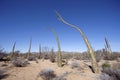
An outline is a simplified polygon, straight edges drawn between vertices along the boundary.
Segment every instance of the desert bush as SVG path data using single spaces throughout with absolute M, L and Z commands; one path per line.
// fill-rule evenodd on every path
M 117 62 L 120 62 L 120 57 L 118 57 L 117 60 Z
M 117 59 L 120 55 L 120 54 L 115 53 L 111 53 L 108 58 L 105 54 L 104 59 L 105 60 L 117 60 Z
M 48 53 L 44 54 L 43 58 L 46 60 L 49 59 L 49 55 L 47 54 Z
M 98 77 L 97 76 L 95 80 L 111 80 L 111 78 L 108 74 L 104 73 L 100 74 Z
M 34 62 L 39 63 L 36 57 L 32 56 L 31 55 L 28 59 L 28 61 L 36 61 Z
M 8 64 L 4 63 L 1 65 L 1 67 L 8 66 Z
M 112 66 L 108 63 L 106 62 L 102 64 L 102 69 L 106 68 L 110 68 Z
M 52 80 L 68 80 L 66 78 L 62 77 L 57 77 Z
M 35 61 L 37 59 L 33 56 L 30 56 L 28 59 L 28 61 Z
M 52 48 L 50 55 L 50 61 L 54 63 L 55 61 L 55 54 Z
M 74 68 L 78 68 L 79 66 L 79 64 L 75 61 L 74 60 L 71 64 L 71 68 L 73 69 Z
M 30 63 L 26 60 L 24 60 L 17 58 L 18 59 L 14 59 L 12 62 L 13 65 L 17 67 L 24 67 L 28 65 Z
M 111 77 L 110 80 L 120 80 L 120 69 L 116 69 L 108 68 L 104 68 L 102 71 L 102 72 L 107 74 Z
M 38 76 L 39 76 L 44 80 L 53 80 L 54 77 L 55 79 L 56 75 L 52 69 L 48 68 L 41 70 Z
M 9 75 L 4 73 L 7 71 L 0 69 L 0 70 L 0 80 L 7 77 Z
M 112 65 L 112 69 L 120 69 L 120 63 L 113 63 Z

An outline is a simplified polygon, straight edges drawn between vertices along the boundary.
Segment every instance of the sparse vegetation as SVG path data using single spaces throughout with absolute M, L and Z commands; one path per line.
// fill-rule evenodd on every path
M 107 62 L 106 62 L 102 64 L 102 68 L 105 69 L 106 68 L 110 68 L 112 66 Z
M 110 76 L 110 80 L 120 80 L 120 70 L 118 69 L 106 68 L 104 68 L 102 72 L 108 74 Z
M 20 58 L 17 58 L 13 60 L 12 63 L 15 67 L 24 67 L 28 65 L 30 63 L 26 60 L 24 60 Z
M 39 76 L 44 80 L 53 80 L 54 77 L 55 79 L 56 75 L 57 74 L 55 74 L 53 69 L 47 68 L 42 70 L 41 70 L 39 74 L 38 73 L 38 78 Z
M 55 54 L 53 49 L 52 48 L 50 55 L 50 61 L 54 63 L 55 61 Z
M 74 69 L 74 68 L 78 68 L 79 66 L 78 62 L 74 61 L 71 63 L 71 68 Z
M 4 73 L 7 71 L 1 69 L 0 70 L 0 80 L 1 80 L 7 77 L 9 75 Z

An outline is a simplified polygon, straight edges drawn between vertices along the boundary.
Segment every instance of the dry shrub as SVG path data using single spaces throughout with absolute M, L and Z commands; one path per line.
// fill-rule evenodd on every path
M 108 68 L 104 68 L 102 72 L 107 74 L 111 77 L 110 80 L 120 80 L 120 69 L 116 69 Z
M 112 69 L 120 69 L 120 63 L 113 63 L 112 65 Z
M 49 53 L 50 59 L 50 60 L 53 64 L 55 61 L 55 54 L 52 48 L 50 55 Z
M 16 67 L 24 67 L 28 65 L 29 64 L 31 64 L 26 60 L 24 60 L 20 58 L 16 58 L 18 59 L 14 59 L 12 62 L 12 64 Z
M 36 61 L 34 62 L 39 63 L 36 57 L 32 56 L 31 55 L 28 59 L 28 61 Z
M 120 56 L 118 59 L 117 57 L 117 62 L 120 62 Z
M 111 80 L 111 78 L 108 74 L 104 73 L 100 74 L 96 79 L 97 80 Z
M 41 70 L 38 76 L 39 76 L 44 80 L 54 80 L 52 79 L 56 77 L 56 73 L 55 75 L 54 72 L 52 69 L 48 68 Z
M 102 64 L 102 69 L 106 68 L 110 68 L 112 66 L 107 62 L 106 62 Z
M 71 68 L 74 69 L 74 68 L 78 68 L 79 66 L 78 62 L 74 61 L 71 63 Z
M 0 70 L 0 80 L 7 77 L 9 75 L 4 73 L 7 71 L 0 69 Z

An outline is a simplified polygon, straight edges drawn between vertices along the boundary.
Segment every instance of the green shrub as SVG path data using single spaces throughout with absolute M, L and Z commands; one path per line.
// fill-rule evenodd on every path
M 112 66 L 108 63 L 103 63 L 102 66 L 103 70 L 105 68 L 110 68 Z

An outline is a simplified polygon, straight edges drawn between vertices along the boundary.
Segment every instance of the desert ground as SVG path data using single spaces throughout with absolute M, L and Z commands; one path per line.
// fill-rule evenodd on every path
M 39 75 L 40 71 L 44 69 L 50 69 L 54 70 L 54 73 L 58 76 L 64 75 L 64 78 L 67 80 L 99 80 L 99 78 L 98 78 L 101 73 L 100 74 L 96 74 L 91 71 L 91 69 L 86 65 L 91 65 L 91 62 L 90 61 L 76 60 L 69 60 L 67 65 L 65 65 L 62 67 L 58 67 L 56 62 L 54 63 L 53 63 L 48 60 L 38 60 L 38 63 L 37 63 L 34 61 L 30 61 L 30 64 L 25 67 L 16 67 L 11 64 L 12 63 L 7 63 L 7 66 L 1 66 L 6 63 L 2 62 L 0 62 L 0 68 L 6 71 L 6 72 L 4 73 L 8 75 L 4 78 L 0 80 L 43 80 Z M 78 63 L 79 65 L 79 67 L 75 68 L 71 68 L 71 63 L 74 62 L 74 61 Z M 99 68 L 101 65 L 101 64 L 105 62 L 105 60 L 101 60 L 99 63 Z M 114 63 L 117 61 L 110 61 L 110 63 Z

